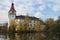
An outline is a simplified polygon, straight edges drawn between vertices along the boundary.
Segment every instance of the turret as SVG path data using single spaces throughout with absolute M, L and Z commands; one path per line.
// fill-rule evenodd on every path
M 11 7 L 8 13 L 10 14 L 8 14 L 9 20 L 14 20 L 16 17 L 16 11 L 14 7 L 14 2 L 13 4 L 12 2 Z

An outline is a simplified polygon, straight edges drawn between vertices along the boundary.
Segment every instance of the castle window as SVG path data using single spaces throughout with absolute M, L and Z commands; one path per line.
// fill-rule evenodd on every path
M 34 25 L 35 27 L 35 24 Z
M 28 26 L 30 25 L 28 24 L 27 24 Z
M 32 26 L 32 24 L 29 25 Z

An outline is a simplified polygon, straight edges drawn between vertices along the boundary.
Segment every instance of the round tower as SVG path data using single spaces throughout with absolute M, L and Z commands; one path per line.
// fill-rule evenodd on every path
M 13 29 L 13 25 L 15 24 L 16 12 L 16 11 L 14 7 L 14 2 L 13 4 L 12 2 L 11 7 L 8 13 L 9 13 L 8 16 L 9 20 L 8 18 L 8 30 L 9 28 Z M 11 25 L 12 25 L 12 26 L 11 27 Z

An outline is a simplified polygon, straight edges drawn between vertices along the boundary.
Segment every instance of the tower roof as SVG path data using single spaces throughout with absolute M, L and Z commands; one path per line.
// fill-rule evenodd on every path
M 16 11 L 14 7 L 14 2 L 13 4 L 12 2 L 11 7 L 9 11 L 13 11 L 12 12 Z

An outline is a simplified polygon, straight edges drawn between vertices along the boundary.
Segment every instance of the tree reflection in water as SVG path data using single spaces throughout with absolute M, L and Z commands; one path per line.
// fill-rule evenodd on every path
M 60 32 L 58 33 L 48 32 L 50 33 L 21 33 L 9 34 L 5 35 L 7 34 L 0 34 L 0 40 L 60 40 Z
M 47 40 L 60 40 L 60 32 L 49 32 L 47 35 Z
M 16 33 L 14 34 L 9 34 L 7 39 L 10 40 L 44 40 L 46 37 L 47 36 L 42 33 Z

